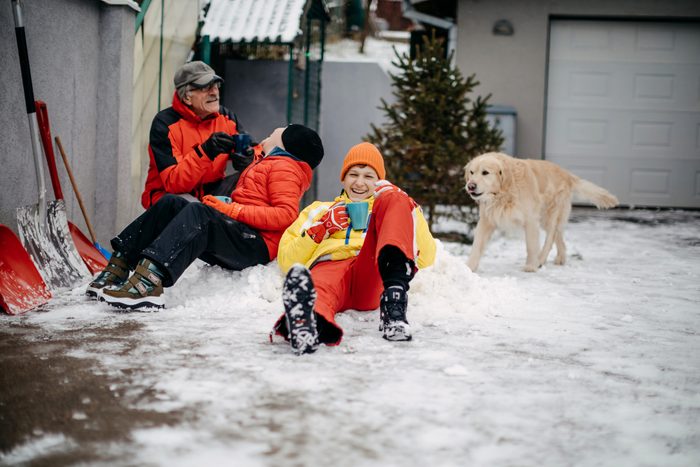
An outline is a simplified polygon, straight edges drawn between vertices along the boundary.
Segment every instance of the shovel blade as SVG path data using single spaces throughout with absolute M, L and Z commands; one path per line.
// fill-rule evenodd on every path
M 81 232 L 77 226 L 69 221 L 68 224 L 72 238 L 79 254 L 85 264 L 92 275 L 100 272 L 107 266 L 108 261 L 92 242 Z
M 69 231 L 64 201 L 57 200 L 49 203 L 47 209 L 46 219 L 39 218 L 39 205 L 30 205 L 18 208 L 17 213 L 18 229 L 22 243 L 34 262 L 51 291 L 57 291 L 64 288 L 71 288 L 84 282 L 91 277 L 89 272 L 77 252 Z
M 11 230 L 5 226 L 0 225 L 0 305 L 7 314 L 14 315 L 31 310 L 47 303 L 52 296 L 46 285 L 31 259 L 22 246 L 19 240 Z

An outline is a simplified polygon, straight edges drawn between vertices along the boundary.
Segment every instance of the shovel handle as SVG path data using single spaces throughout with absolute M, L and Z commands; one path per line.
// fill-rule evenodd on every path
M 73 188 L 81 210 L 85 220 L 92 242 L 96 244 L 96 237 L 90 222 L 77 186 L 77 184 L 74 179 L 72 172 L 60 139 L 57 135 L 55 138 L 56 144 L 58 148 L 62 158 Z
M 15 24 L 15 28 L 20 64 L 27 114 L 35 113 L 35 105 L 33 89 L 30 70 L 29 59 L 25 32 L 21 7 L 18 0 L 12 0 L 13 12 Z
M 35 102 L 36 108 L 38 125 L 45 156 L 49 170 L 51 182 L 54 192 L 55 198 L 59 200 L 64 199 L 57 170 L 55 155 L 51 139 L 51 134 L 47 106 L 44 101 L 38 100 Z

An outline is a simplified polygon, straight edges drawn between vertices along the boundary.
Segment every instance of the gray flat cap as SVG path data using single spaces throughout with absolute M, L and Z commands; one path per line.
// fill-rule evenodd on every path
M 223 82 L 223 80 L 220 76 L 216 75 L 213 69 L 208 65 L 201 61 L 193 61 L 183 65 L 183 66 L 176 71 L 174 78 L 174 82 L 176 89 L 178 89 L 186 85 L 191 85 L 197 88 L 203 88 L 217 81 L 219 82 Z

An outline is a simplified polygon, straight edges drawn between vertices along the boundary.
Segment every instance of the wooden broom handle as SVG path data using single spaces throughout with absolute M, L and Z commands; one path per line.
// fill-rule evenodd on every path
M 55 140 L 62 158 L 64 162 L 64 165 L 68 174 L 75 194 L 84 218 L 93 243 L 96 243 L 96 237 L 93 230 L 86 211 L 84 207 L 82 199 L 75 181 L 71 170 L 64 150 L 59 137 L 56 135 Z

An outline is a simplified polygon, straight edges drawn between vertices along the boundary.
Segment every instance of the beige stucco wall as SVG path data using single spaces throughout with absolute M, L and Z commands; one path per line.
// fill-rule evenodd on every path
M 151 2 L 141 26 L 137 32 L 134 45 L 133 106 L 131 149 L 131 172 L 129 176 L 129 182 L 132 192 L 136 194 L 137 201 L 121 212 L 128 223 L 143 211 L 140 199 L 148 169 L 149 157 L 147 149 L 151 123 L 157 112 L 171 105 L 174 90 L 173 77 L 176 70 L 185 63 L 195 42 L 201 1 L 191 0 L 167 0 L 163 2 Z M 162 34 L 163 39 L 162 62 L 160 58 L 161 18 L 163 22 Z M 158 97 L 159 81 L 160 83 L 160 107 Z
M 543 143 L 549 20 L 551 16 L 592 17 L 599 19 L 655 19 L 700 18 L 700 3 L 696 0 L 591 0 L 585 1 L 573 0 L 546 1 L 542 0 L 460 0 L 458 4 L 458 38 L 456 50 L 456 64 L 465 75 L 475 73 L 481 84 L 476 91 L 483 95 L 492 93 L 491 104 L 509 105 L 515 107 L 518 114 L 516 152 L 520 157 L 542 158 Z M 500 19 L 506 19 L 512 23 L 515 33 L 511 36 L 497 36 L 492 33 L 493 24 Z

